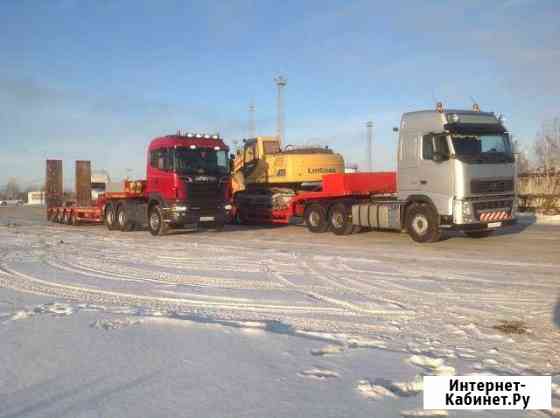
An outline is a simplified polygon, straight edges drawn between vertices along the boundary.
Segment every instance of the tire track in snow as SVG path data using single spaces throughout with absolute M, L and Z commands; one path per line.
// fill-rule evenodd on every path
M 228 310 L 279 313 L 290 311 L 296 313 L 341 313 L 342 309 L 327 307 L 316 307 L 306 306 L 254 304 L 243 303 L 203 301 L 180 298 L 174 298 L 142 295 L 89 288 L 80 286 L 66 285 L 51 282 L 41 279 L 13 270 L 5 265 L 0 265 L 1 269 L 10 275 L 6 281 L 8 287 L 16 287 L 22 289 L 30 288 L 48 295 L 70 298 L 76 300 L 89 299 L 89 295 L 94 297 L 97 303 L 124 303 L 128 305 L 135 305 L 145 303 L 168 304 L 174 306 L 181 306 L 197 308 L 218 308 Z M 16 283 L 10 283 L 10 278 L 17 278 L 22 281 Z M 31 284 L 36 286 L 25 286 Z

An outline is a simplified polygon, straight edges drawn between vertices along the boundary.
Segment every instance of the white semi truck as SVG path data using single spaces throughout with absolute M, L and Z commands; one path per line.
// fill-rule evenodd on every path
M 391 200 L 373 198 L 368 202 L 358 202 L 352 206 L 352 224 L 365 227 L 405 229 L 416 242 L 433 242 L 438 240 L 443 229 L 463 230 L 469 237 L 485 237 L 497 229 L 513 224 L 515 220 L 517 201 L 515 192 L 516 172 L 511 138 L 501 118 L 492 113 L 480 111 L 478 105 L 474 105 L 472 110 L 459 110 L 445 109 L 439 102 L 436 110 L 417 111 L 403 114 L 399 130 L 397 186 L 397 194 Z M 378 221 L 378 211 L 387 214 Z
M 363 228 L 405 230 L 415 242 L 437 242 L 444 230 L 460 230 L 470 237 L 479 238 L 487 236 L 496 230 L 515 223 L 517 201 L 516 196 L 516 171 L 511 139 L 501 117 L 489 112 L 481 112 L 477 104 L 470 110 L 446 110 L 439 102 L 436 109 L 404 113 L 399 126 L 398 156 L 397 173 L 330 174 L 323 177 L 323 188 L 321 192 L 313 192 L 295 196 L 289 213 L 302 218 L 311 232 L 325 232 L 329 230 L 339 235 L 352 234 Z

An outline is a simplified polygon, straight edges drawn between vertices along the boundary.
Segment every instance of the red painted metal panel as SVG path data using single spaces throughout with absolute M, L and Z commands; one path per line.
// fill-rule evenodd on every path
M 245 214 L 249 216 L 250 221 L 258 223 L 288 223 L 291 216 L 302 216 L 306 202 L 313 201 L 332 201 L 340 198 L 349 197 L 366 197 L 373 194 L 390 194 L 395 193 L 397 188 L 395 172 L 378 172 L 374 173 L 342 173 L 323 175 L 323 190 L 316 192 L 305 192 L 299 193 L 291 199 L 290 203 L 288 208 L 279 210 L 256 208 L 250 210 Z
M 323 193 L 330 195 L 360 195 L 379 194 L 396 193 L 397 186 L 396 183 L 396 172 L 374 172 L 372 173 L 342 173 L 330 174 L 323 176 Z

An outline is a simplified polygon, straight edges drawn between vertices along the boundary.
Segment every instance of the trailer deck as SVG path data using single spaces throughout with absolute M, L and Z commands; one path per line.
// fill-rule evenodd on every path
M 372 196 L 383 195 L 391 195 L 396 193 L 396 172 L 374 172 L 370 173 L 342 173 L 328 174 L 323 176 L 321 191 L 303 191 L 296 194 L 284 208 L 276 208 L 266 205 L 253 205 L 245 207 L 237 207 L 233 205 L 232 214 L 234 219 L 242 223 L 262 223 L 285 224 L 300 222 L 304 215 L 305 207 L 311 203 L 331 204 L 337 201 L 358 200 L 368 199 Z

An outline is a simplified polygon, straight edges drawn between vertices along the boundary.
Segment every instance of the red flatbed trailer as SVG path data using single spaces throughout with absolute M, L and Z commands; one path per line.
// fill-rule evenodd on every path
M 245 223 L 257 223 L 288 224 L 305 217 L 306 209 L 312 206 L 319 206 L 326 212 L 336 204 L 348 205 L 369 199 L 373 196 L 391 195 L 397 192 L 396 172 L 374 172 L 372 173 L 338 173 L 324 175 L 322 179 L 322 187 L 320 191 L 306 191 L 297 193 L 288 203 L 286 207 L 278 209 L 261 205 L 253 205 L 249 207 L 237 207 L 233 205 L 232 212 L 233 218 Z
M 135 199 L 146 198 L 145 193 L 145 185 L 146 181 L 124 181 L 124 191 L 120 192 L 111 192 L 101 193 L 96 201 L 93 201 L 91 206 L 79 206 L 74 202 L 70 202 L 66 205 L 47 208 L 47 219 L 66 224 L 75 225 L 82 223 L 87 223 L 100 224 L 104 222 L 104 214 L 107 203 L 112 202 L 131 200 Z

